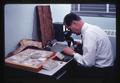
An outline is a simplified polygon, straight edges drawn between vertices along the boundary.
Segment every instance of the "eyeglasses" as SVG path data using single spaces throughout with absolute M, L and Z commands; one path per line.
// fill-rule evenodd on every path
M 66 28 L 69 30 L 71 30 L 71 26 L 69 26 L 65 25 L 65 29 Z

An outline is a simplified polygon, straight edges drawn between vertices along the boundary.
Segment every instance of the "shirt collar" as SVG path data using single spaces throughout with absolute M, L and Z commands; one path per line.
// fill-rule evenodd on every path
M 84 23 L 81 29 L 81 34 L 85 34 L 84 33 L 87 29 L 88 28 L 87 25 L 89 23 Z

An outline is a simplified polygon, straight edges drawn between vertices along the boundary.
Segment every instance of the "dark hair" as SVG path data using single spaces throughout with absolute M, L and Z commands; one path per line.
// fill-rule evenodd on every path
M 82 19 L 77 15 L 73 13 L 70 13 L 68 14 L 64 17 L 64 21 L 63 24 L 67 24 L 65 25 L 70 26 L 73 20 L 74 20 L 78 21 Z

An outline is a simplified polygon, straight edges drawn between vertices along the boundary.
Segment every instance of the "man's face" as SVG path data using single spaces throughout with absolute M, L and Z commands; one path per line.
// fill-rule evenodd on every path
M 80 33 L 80 30 L 79 21 L 73 21 L 70 26 L 65 25 L 66 29 L 67 28 L 77 35 L 81 34 Z

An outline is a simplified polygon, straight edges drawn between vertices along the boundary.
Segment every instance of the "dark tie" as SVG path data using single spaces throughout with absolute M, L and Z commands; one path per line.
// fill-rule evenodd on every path
M 82 42 L 80 48 L 81 49 L 80 52 L 81 50 L 80 54 L 83 55 L 83 48 L 82 50 L 83 46 L 83 37 L 81 33 L 81 40 Z
M 81 40 L 82 40 L 81 44 L 77 45 L 77 47 L 75 49 L 76 52 L 82 55 L 83 55 L 83 49 L 82 51 L 83 43 L 82 34 L 81 36 Z
M 83 48 L 83 37 L 81 33 L 81 39 L 82 43 L 81 44 Z

